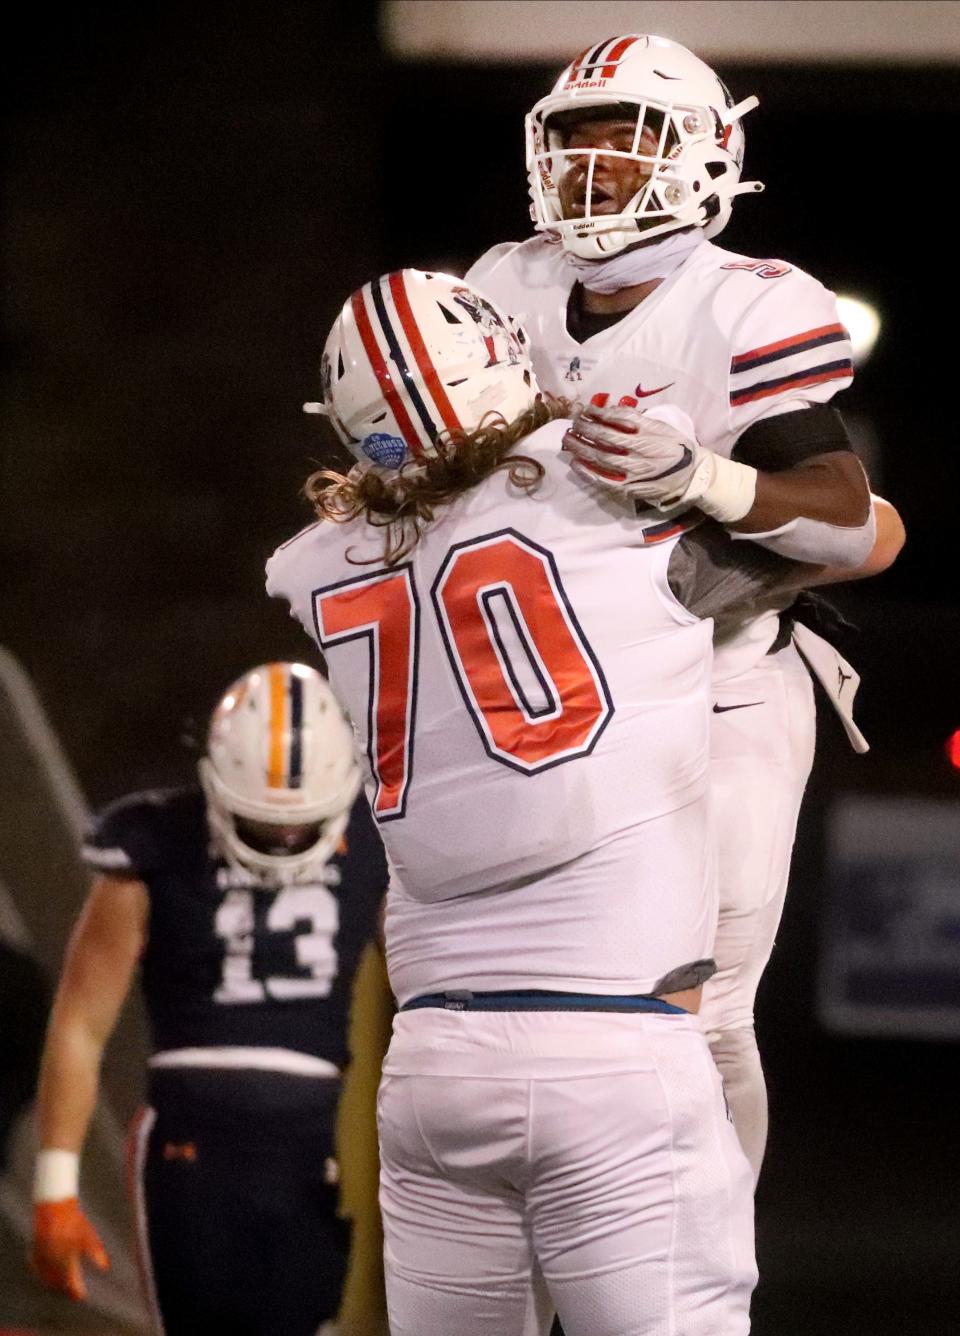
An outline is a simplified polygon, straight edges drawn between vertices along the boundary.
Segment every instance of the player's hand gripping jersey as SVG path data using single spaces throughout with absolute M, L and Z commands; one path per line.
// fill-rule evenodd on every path
M 652 527 L 579 485 L 559 450 L 565 424 L 554 421 L 524 440 L 517 450 L 541 462 L 546 476 L 530 495 L 514 487 L 502 470 L 439 512 L 410 554 L 393 568 L 382 563 L 383 528 L 321 521 L 279 549 L 268 564 L 268 592 L 283 597 L 326 655 L 332 685 L 352 718 L 370 762 L 372 807 L 403 888 L 390 889 L 387 925 L 390 977 L 399 999 L 446 988 L 548 987 L 602 993 L 646 993 L 669 971 L 709 955 L 716 913 L 705 821 L 711 623 L 697 620 L 669 593 L 667 567 L 677 529 L 658 518 Z
M 740 458 L 736 443 L 759 420 L 828 401 L 853 379 L 851 345 L 839 318 L 834 295 L 809 274 L 779 261 L 749 259 L 705 241 L 637 307 L 580 343 L 574 336 L 573 276 L 559 244 L 539 236 L 526 242 L 497 245 L 474 264 L 466 278 L 521 319 L 530 337 L 532 358 L 541 388 L 586 403 L 597 392 L 608 393 L 611 404 L 628 395 L 644 405 L 676 405 L 693 421 L 699 444 L 726 457 Z M 776 615 L 771 611 L 718 642 L 716 677 L 725 678 L 747 669 L 767 652 L 777 633 Z M 796 442 L 787 457 L 749 457 L 744 461 L 773 471 L 800 462 Z

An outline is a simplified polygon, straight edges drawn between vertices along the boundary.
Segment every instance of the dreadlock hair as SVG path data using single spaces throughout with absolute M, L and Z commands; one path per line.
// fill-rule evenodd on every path
M 414 548 L 424 530 L 433 520 L 437 508 L 450 503 L 499 470 L 506 469 L 511 484 L 529 494 L 537 488 L 546 470 L 530 456 L 510 453 L 520 441 L 546 423 L 572 414 L 570 401 L 546 395 L 508 424 L 500 413 L 488 412 L 473 431 L 455 430 L 444 432 L 435 442 L 435 453 L 418 460 L 407 460 L 395 474 L 386 475 L 371 466 L 357 465 L 346 475 L 325 468 L 311 474 L 302 490 L 320 518 L 343 524 L 362 516 L 369 525 L 386 529 L 382 559 L 388 566 L 396 564 Z

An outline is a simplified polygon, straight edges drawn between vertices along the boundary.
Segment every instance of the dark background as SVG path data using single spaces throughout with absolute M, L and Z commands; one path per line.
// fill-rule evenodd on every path
M 257 661 L 311 653 L 299 630 L 262 595 L 262 563 L 274 546 L 310 518 L 298 486 L 326 449 L 318 424 L 299 411 L 317 392 L 316 363 L 328 327 L 349 290 L 390 265 L 463 268 L 488 244 L 528 233 L 522 117 L 557 72 L 551 67 L 395 65 L 378 49 L 376 5 L 281 2 L 268 6 L 89 6 L 22 17 L 4 81 L 3 429 L 0 463 L 1 640 L 28 669 L 92 804 L 134 787 L 186 777 L 207 711 L 229 681 Z M 758 1013 L 772 1090 L 772 1137 L 758 1203 L 762 1281 L 756 1302 L 756 1336 L 956 1332 L 960 1285 L 953 1046 L 829 1037 L 815 1020 L 813 985 L 824 881 L 823 814 L 840 790 L 955 797 L 960 779 L 944 760 L 942 742 L 960 722 L 956 697 L 960 617 L 952 540 L 960 478 L 954 422 L 957 290 L 951 200 L 960 127 L 960 73 L 952 68 L 726 65 L 720 70 L 738 98 L 756 91 L 762 106 L 748 118 L 747 176 L 766 181 L 766 195 L 740 200 L 723 246 L 798 263 L 832 287 L 872 299 L 885 320 L 877 350 L 841 406 L 871 419 L 882 441 L 882 489 L 902 510 L 910 541 L 894 571 L 836 596 L 857 629 L 840 642 L 864 676 L 859 719 L 875 750 L 856 759 L 830 717 L 822 718 L 818 760 L 802 823 L 790 901 Z

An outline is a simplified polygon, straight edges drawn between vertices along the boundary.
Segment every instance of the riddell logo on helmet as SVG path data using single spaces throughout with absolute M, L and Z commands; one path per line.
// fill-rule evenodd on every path
M 597 88 L 604 87 L 609 81 L 605 78 L 600 79 L 586 80 L 581 80 L 566 84 L 566 89 L 574 89 Z

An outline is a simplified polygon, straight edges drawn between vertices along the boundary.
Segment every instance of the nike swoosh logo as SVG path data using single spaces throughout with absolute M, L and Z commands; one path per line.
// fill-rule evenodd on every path
M 713 706 L 713 712 L 718 714 L 738 709 L 754 707 L 765 703 L 762 701 L 723 706 L 715 703 Z
M 671 382 L 666 385 L 649 390 L 644 390 L 640 384 L 635 387 L 634 395 L 638 398 L 642 398 L 649 397 L 672 387 L 676 382 Z
M 667 477 L 676 472 L 688 466 L 693 461 L 693 455 L 692 450 L 688 447 L 683 445 L 682 449 L 683 453 L 680 460 L 674 465 L 665 470 L 660 475 L 652 475 L 651 480 L 658 480 Z M 736 707 L 727 707 L 730 708 L 738 708 Z

